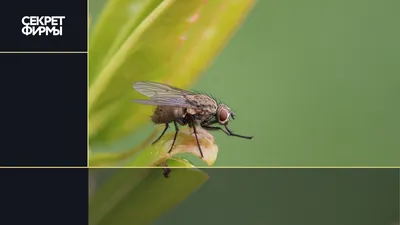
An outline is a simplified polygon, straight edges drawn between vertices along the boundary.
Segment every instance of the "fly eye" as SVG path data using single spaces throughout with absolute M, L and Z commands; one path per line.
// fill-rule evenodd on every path
M 227 111 L 228 110 L 221 109 L 220 111 L 219 109 L 218 117 L 219 123 L 223 124 L 228 120 L 229 114 Z

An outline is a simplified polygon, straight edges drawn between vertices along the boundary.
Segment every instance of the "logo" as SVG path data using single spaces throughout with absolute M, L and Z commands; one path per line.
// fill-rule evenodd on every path
M 34 36 L 36 35 L 41 36 L 50 36 L 48 35 L 57 36 L 62 36 L 62 31 L 63 33 L 62 27 L 65 16 L 24 16 L 22 19 L 22 24 L 24 25 L 22 29 L 22 34 L 23 34 L 27 36 L 31 35 Z

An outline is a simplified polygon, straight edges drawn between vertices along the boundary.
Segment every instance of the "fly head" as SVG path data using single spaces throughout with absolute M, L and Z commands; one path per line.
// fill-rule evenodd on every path
M 226 125 L 228 122 L 230 117 L 232 117 L 233 120 L 234 118 L 234 113 L 230 110 L 229 106 L 228 108 L 225 104 L 219 104 L 217 110 L 216 116 L 216 120 L 217 120 L 219 124 L 224 125 Z

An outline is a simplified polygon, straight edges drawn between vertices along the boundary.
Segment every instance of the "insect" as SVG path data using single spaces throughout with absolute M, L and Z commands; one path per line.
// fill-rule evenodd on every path
M 203 153 L 197 136 L 196 126 L 200 126 L 204 129 L 209 130 L 221 130 L 228 135 L 248 139 L 253 139 L 253 137 L 240 135 L 233 133 L 227 126 L 230 118 L 235 119 L 235 115 L 227 105 L 218 102 L 212 97 L 206 94 L 202 94 L 173 87 L 165 84 L 153 82 L 137 82 L 132 85 L 134 89 L 144 95 L 151 99 L 145 100 L 134 100 L 134 102 L 145 104 L 158 106 L 151 118 L 155 124 L 165 124 L 165 128 L 161 134 L 152 144 L 156 143 L 165 133 L 168 129 L 170 123 L 173 123 L 175 128 L 175 134 L 169 153 L 171 152 L 175 143 L 179 129 L 178 124 L 183 125 L 181 126 L 187 125 L 193 129 L 201 157 L 203 157 Z M 218 124 L 224 127 L 226 130 L 221 127 L 211 125 L 215 124 Z
M 159 165 L 163 167 L 163 176 L 166 178 L 168 178 L 171 171 L 171 169 L 167 167 L 168 166 L 164 163 L 166 162 L 164 162 Z

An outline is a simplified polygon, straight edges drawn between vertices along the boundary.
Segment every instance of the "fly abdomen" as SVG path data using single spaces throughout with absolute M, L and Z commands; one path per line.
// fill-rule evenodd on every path
M 155 111 L 151 118 L 153 122 L 157 124 L 166 123 L 170 123 L 178 119 L 184 118 L 185 114 L 185 112 L 184 108 L 168 106 L 158 106 Z

